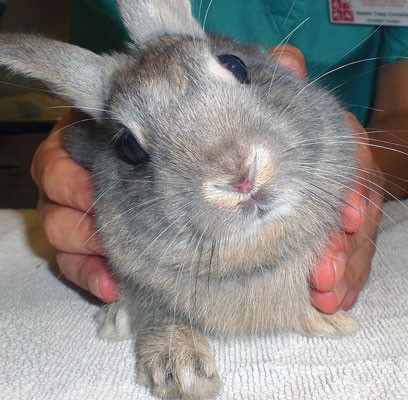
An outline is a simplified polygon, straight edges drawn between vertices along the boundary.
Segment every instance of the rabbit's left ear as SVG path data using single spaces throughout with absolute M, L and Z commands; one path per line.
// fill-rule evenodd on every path
M 110 90 L 109 82 L 111 74 L 120 63 L 120 59 L 113 56 L 105 55 L 101 56 L 83 48 L 38 36 L 23 34 L 0 34 L 0 65 L 10 68 L 14 72 L 20 73 L 40 80 L 52 90 L 54 94 L 69 101 L 73 105 L 94 117 L 99 118 L 103 113 L 103 108 Z
M 116 4 L 119 10 L 123 22 L 132 40 L 136 43 L 141 43 L 149 40 L 164 34 L 185 34 L 190 35 L 196 38 L 205 38 L 205 34 L 199 23 L 192 17 L 190 0 L 116 0 Z

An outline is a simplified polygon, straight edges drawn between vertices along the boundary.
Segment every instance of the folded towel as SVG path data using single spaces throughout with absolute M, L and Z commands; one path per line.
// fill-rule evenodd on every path
M 135 356 L 131 340 L 112 344 L 97 337 L 95 316 L 101 305 L 85 293 L 64 282 L 55 267 L 54 251 L 47 243 L 38 218 L 33 210 L 18 211 L 0 210 L 0 323 L 0 399 L 39 400 L 75 399 L 150 400 L 154 399 L 146 388 L 135 383 Z M 274 335 L 250 339 L 236 339 L 226 342 L 210 339 L 224 385 L 218 399 L 228 400 L 318 399 L 408 399 L 408 210 L 406 206 L 396 203 L 387 204 L 370 281 L 352 312 L 360 320 L 362 328 L 356 335 L 338 340 L 322 338 L 308 338 L 296 334 Z

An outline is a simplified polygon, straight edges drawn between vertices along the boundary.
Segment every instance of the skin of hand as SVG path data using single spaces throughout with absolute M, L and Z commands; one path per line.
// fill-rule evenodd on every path
M 92 212 L 93 196 L 90 173 L 70 159 L 62 145 L 63 128 L 73 120 L 72 111 L 58 123 L 35 153 L 31 167 L 31 174 L 39 189 L 38 209 L 48 240 L 58 250 L 57 262 L 61 272 L 67 279 L 106 302 L 115 301 L 118 295 L 118 287 L 105 262 L 104 253 L 96 234 Z M 334 236 L 324 255 L 319 260 L 315 270 L 311 275 L 312 288 L 311 293 L 312 300 L 316 308 L 323 312 L 332 313 L 341 308 L 348 309 L 354 304 L 369 275 L 371 260 L 375 250 L 375 240 L 381 215 L 382 197 L 382 177 L 365 143 L 366 133 L 353 115 L 345 114 L 357 135 L 364 143 L 356 145 L 359 167 L 375 170 L 370 178 L 368 172 L 361 172 L 357 178 L 352 190 L 348 193 L 343 211 L 343 231 Z M 279 45 L 270 50 L 271 57 L 303 78 L 307 75 L 303 55 L 298 49 L 290 45 Z M 368 185 L 371 180 L 376 183 Z
M 333 313 L 341 309 L 348 310 L 354 305 L 361 290 L 364 286 L 368 279 L 371 267 L 371 262 L 376 249 L 376 239 L 382 214 L 384 177 L 381 171 L 375 162 L 369 146 L 368 136 L 354 115 L 346 112 L 346 117 L 355 135 L 357 166 L 354 182 L 344 202 L 342 213 L 342 226 L 343 230 L 332 237 L 331 243 L 323 256 L 318 260 L 315 271 L 311 275 L 311 282 L 313 286 L 311 293 L 313 303 L 320 310 L 326 313 Z
M 348 196 L 343 214 L 343 223 L 344 235 L 333 238 L 332 243 L 317 265 L 315 273 L 311 277 L 311 281 L 314 286 L 312 290 L 312 299 L 317 308 L 329 314 L 340 309 L 349 309 L 355 302 L 361 289 L 367 280 L 370 269 L 370 261 L 375 251 L 375 241 L 381 216 L 382 194 L 387 199 L 400 199 L 408 196 L 408 155 L 407 151 L 408 113 L 408 59 L 394 63 L 381 65 L 378 71 L 375 102 L 367 128 L 370 135 L 364 133 L 360 124 L 351 114 L 346 115 L 355 134 L 358 164 L 361 170 L 356 178 L 357 182 Z
M 93 195 L 91 183 L 91 174 L 71 159 L 63 147 L 63 128 L 72 122 L 74 113 L 70 112 L 56 124 L 50 134 L 36 151 L 31 166 L 31 174 L 39 189 L 38 210 L 48 241 L 58 250 L 57 257 L 57 262 L 62 275 L 80 287 L 90 292 L 105 302 L 112 302 L 117 298 L 118 290 L 116 282 L 105 263 L 104 253 L 95 234 L 94 221 L 92 213 Z

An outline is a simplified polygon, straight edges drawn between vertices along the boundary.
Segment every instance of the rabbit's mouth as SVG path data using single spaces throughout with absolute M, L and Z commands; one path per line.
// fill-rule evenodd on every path
M 241 193 L 240 198 L 241 199 L 237 205 L 242 213 L 246 216 L 250 216 L 254 218 L 259 218 L 261 219 L 267 215 L 270 210 L 270 193 L 266 187 L 262 187 L 255 190 L 251 189 L 244 193 Z
M 248 211 L 253 213 L 259 219 L 263 219 L 270 211 L 270 202 L 268 199 L 268 195 L 266 190 L 260 189 L 255 192 L 250 194 L 248 200 L 241 205 L 245 209 L 245 207 Z

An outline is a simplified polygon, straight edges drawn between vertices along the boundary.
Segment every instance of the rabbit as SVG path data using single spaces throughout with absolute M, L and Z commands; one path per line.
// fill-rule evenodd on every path
M 356 332 L 359 323 L 343 310 L 331 316 L 321 313 L 311 305 L 309 275 L 332 234 L 340 226 L 340 211 L 344 196 L 352 179 L 351 168 L 341 170 L 341 165 L 355 166 L 353 137 L 336 99 L 326 90 L 302 80 L 273 61 L 263 49 L 206 33 L 194 19 L 187 0 L 117 0 L 117 6 L 132 41 L 123 53 L 97 55 L 88 50 L 42 37 L 23 34 L 0 34 L 0 64 L 45 82 L 52 90 L 83 113 L 77 123 L 65 129 L 64 144 L 71 157 L 92 173 L 95 196 L 96 224 L 111 268 L 121 287 L 119 299 L 108 307 L 99 331 L 101 337 L 111 340 L 135 339 L 138 381 L 148 386 L 154 395 L 165 398 L 200 399 L 214 398 L 220 391 L 222 384 L 206 335 L 225 338 L 293 331 L 304 335 L 338 337 Z

